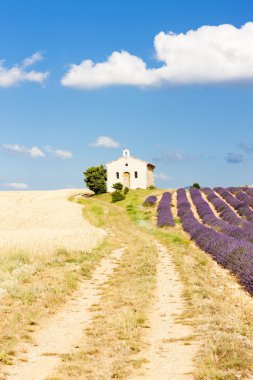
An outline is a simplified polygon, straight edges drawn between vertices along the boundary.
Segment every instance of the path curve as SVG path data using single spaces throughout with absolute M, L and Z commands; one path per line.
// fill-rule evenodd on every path
M 24 353 L 8 369 L 7 380 L 43 380 L 52 374 L 61 361 L 60 355 L 70 353 L 77 346 L 83 335 L 84 328 L 91 322 L 92 316 L 91 306 L 100 302 L 100 288 L 108 279 L 117 265 L 124 251 L 123 247 L 112 252 L 110 256 L 102 260 L 99 266 L 95 271 L 91 279 L 83 282 L 79 288 L 72 297 L 59 312 L 49 319 L 43 327 L 38 330 L 34 337 L 34 344 L 23 344 L 19 351 Z
M 146 342 L 147 348 L 139 354 L 139 358 L 145 358 L 146 362 L 139 370 L 135 370 L 132 375 L 127 379 L 132 380 L 193 380 L 193 358 L 197 348 L 196 341 L 193 340 L 193 329 L 178 320 L 185 308 L 182 293 L 182 285 L 174 264 L 166 248 L 161 244 L 157 242 L 158 255 L 157 280 L 157 285 L 154 304 L 152 306 L 149 316 L 149 328 L 146 338 Z

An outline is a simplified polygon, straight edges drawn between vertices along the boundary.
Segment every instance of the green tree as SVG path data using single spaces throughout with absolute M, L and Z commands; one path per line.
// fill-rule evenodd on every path
M 118 182 L 112 185 L 112 187 L 113 189 L 121 191 L 123 188 L 123 184 L 120 182 Z
M 195 182 L 196 183 L 193 183 L 192 187 L 194 187 L 198 189 L 200 189 L 200 187 L 199 183 Z
M 107 176 L 107 172 L 106 168 L 102 165 L 98 166 L 94 166 L 89 168 L 83 173 L 85 177 L 84 180 L 86 184 L 89 189 L 95 192 L 95 194 L 101 194 L 106 192 L 107 190 L 106 184 Z

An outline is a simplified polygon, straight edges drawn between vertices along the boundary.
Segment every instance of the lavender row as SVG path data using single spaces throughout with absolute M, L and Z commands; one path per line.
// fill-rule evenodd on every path
M 250 224 L 250 223 L 243 220 L 232 210 L 230 206 L 217 195 L 214 191 L 209 188 L 203 188 L 202 190 L 207 196 L 208 201 L 213 204 L 213 205 L 221 218 L 226 221 L 233 225 L 239 226 L 243 226 L 245 223 Z
M 143 206 L 153 206 L 155 205 L 157 201 L 157 197 L 155 196 L 148 196 L 145 201 L 144 200 Z
M 214 190 L 215 191 L 228 203 L 236 210 L 243 205 L 243 202 L 242 202 L 233 196 L 227 189 L 220 187 L 215 187 Z
M 239 190 L 240 192 L 240 188 L 238 187 L 229 187 L 225 189 L 234 195 L 236 195 Z
M 162 197 L 159 204 L 157 208 L 157 225 L 158 227 L 169 226 L 173 226 L 175 225 L 171 209 L 171 203 L 172 197 L 170 192 L 165 192 L 162 196 Z
M 190 188 L 190 194 L 198 213 L 204 224 L 206 224 L 210 226 L 218 232 L 220 232 L 228 236 L 234 237 L 234 238 L 243 240 L 247 240 L 252 243 L 253 241 L 253 228 L 245 229 L 241 228 L 233 225 L 215 216 L 209 204 L 204 200 L 200 191 L 195 188 Z
M 246 205 L 252 208 L 253 206 L 253 198 L 246 193 L 242 191 L 240 191 L 236 193 L 236 197 L 240 200 Z
M 253 197 L 253 188 L 244 188 L 243 190 L 251 197 Z
M 208 201 L 210 201 L 214 206 L 217 212 L 219 212 L 219 216 L 231 224 L 241 227 L 247 232 L 247 230 L 252 230 L 253 226 L 252 222 L 248 220 L 243 219 L 238 216 L 225 201 L 220 198 L 214 191 L 209 188 L 203 188 L 202 190 L 207 196 Z M 241 188 L 231 188 L 234 189 L 235 194 L 239 194 Z M 233 197 L 231 197 L 232 201 Z M 242 199 L 239 199 L 240 200 L 242 201 Z M 247 188 L 242 188 L 245 189 Z M 240 198 L 240 194 L 239 197 Z
M 253 210 L 250 209 L 250 208 L 237 198 L 235 197 L 228 191 L 227 190 L 220 187 L 218 187 L 214 188 L 214 190 L 223 197 L 222 198 L 226 200 L 234 209 L 238 211 L 239 215 L 243 217 L 252 222 L 253 222 Z
M 241 187 L 230 187 L 226 188 L 227 190 L 228 191 L 235 195 L 237 195 L 237 193 L 241 191 L 246 192 L 247 192 L 247 189 L 249 189 L 249 191 L 252 195 L 253 196 L 252 188 L 248 188 L 248 187 L 243 186 Z
M 199 222 L 194 216 L 189 202 L 184 189 L 179 189 L 177 192 L 178 215 L 181 219 L 183 228 L 201 249 L 210 254 L 217 262 L 237 275 L 242 285 L 251 293 L 253 293 L 253 247 L 250 243 L 227 236 L 215 231 Z

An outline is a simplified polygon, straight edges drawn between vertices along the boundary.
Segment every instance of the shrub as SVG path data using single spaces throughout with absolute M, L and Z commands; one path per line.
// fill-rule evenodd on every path
M 200 187 L 199 183 L 196 182 L 195 181 L 191 187 L 195 188 L 200 189 Z
M 121 191 L 123 188 L 123 184 L 119 182 L 118 182 L 112 185 L 112 187 L 113 189 Z
M 123 195 L 122 192 L 118 190 L 116 190 L 111 194 L 112 198 L 112 202 L 114 203 L 125 199 L 124 193 Z
M 95 194 L 101 194 L 106 192 L 107 190 L 106 184 L 107 176 L 107 172 L 106 168 L 102 165 L 96 167 L 94 166 L 89 168 L 83 173 L 85 176 L 84 180 L 87 186 L 90 190 L 95 192 Z
M 157 188 L 153 185 L 151 185 L 146 188 L 149 190 L 153 190 Z
M 127 187 L 125 187 L 123 192 L 125 196 L 126 195 L 127 195 L 129 191 L 129 188 Z

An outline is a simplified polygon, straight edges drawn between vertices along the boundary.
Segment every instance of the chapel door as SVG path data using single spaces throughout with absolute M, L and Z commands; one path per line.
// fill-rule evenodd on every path
M 130 188 L 130 174 L 129 172 L 125 172 L 124 174 L 124 178 L 123 176 L 124 180 L 123 183 L 124 187 L 126 187 Z

